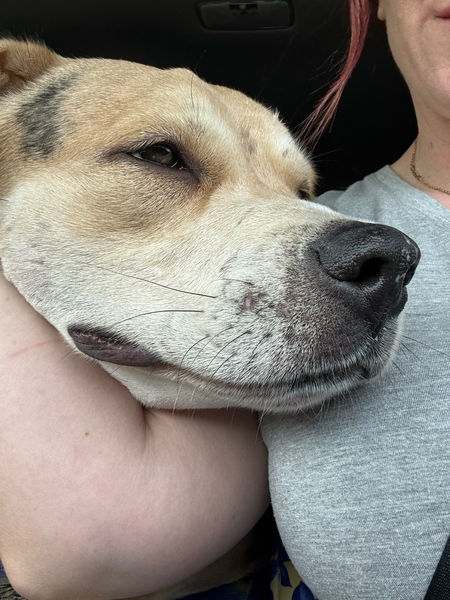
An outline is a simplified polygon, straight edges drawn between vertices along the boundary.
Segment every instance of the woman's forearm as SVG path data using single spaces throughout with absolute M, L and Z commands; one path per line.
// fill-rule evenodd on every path
M 228 550 L 253 526 L 268 504 L 266 452 L 258 436 L 256 422 L 251 412 L 201 411 L 194 413 L 144 410 L 123 387 L 99 367 L 70 351 L 57 332 L 22 299 L 15 289 L 0 274 L 0 329 L 3 335 L 0 350 L 0 481 L 0 554 L 12 583 L 30 600 L 134 596 L 163 588 L 196 572 Z

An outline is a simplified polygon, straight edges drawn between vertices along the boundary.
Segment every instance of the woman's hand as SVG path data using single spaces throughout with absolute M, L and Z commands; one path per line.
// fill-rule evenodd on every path
M 0 390 L 0 555 L 13 586 L 29 600 L 117 598 L 139 595 L 162 589 L 193 574 L 232 548 L 254 525 L 268 505 L 266 450 L 260 439 L 255 415 L 247 411 L 200 411 L 193 413 L 144 409 L 126 389 L 95 364 L 72 352 L 56 331 L 26 303 L 13 286 L 0 273 Z

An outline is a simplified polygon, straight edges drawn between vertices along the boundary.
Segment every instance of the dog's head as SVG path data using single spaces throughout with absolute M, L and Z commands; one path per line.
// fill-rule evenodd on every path
M 5 40 L 0 43 L 0 254 L 6 276 L 73 346 L 101 362 L 143 402 L 153 406 L 176 407 L 238 405 L 262 410 L 295 411 L 377 375 L 388 363 L 397 341 L 398 317 L 406 299 L 405 287 L 418 261 L 418 250 L 411 240 L 391 228 L 357 222 L 311 202 L 315 177 L 312 165 L 276 114 L 236 91 L 207 84 L 186 69 L 162 70 L 121 61 L 63 59 L 41 45 Z

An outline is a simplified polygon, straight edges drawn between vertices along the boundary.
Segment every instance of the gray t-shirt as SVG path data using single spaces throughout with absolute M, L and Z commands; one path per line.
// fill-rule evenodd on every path
M 297 570 L 319 600 L 423 600 L 450 532 L 450 212 L 432 198 L 403 181 L 387 166 L 342 192 L 327 192 L 318 201 L 345 214 L 394 226 L 412 237 L 421 246 L 422 260 L 409 287 L 409 298 L 405 311 L 404 337 L 394 364 L 383 378 L 332 402 L 314 415 L 290 417 L 274 416 L 264 417 L 262 428 L 264 439 L 269 449 L 271 494 L 277 523 L 288 553 Z

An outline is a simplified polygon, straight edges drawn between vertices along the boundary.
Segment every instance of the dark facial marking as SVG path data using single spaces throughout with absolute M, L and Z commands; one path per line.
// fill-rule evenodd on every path
M 47 158 L 54 152 L 60 142 L 61 130 L 60 109 L 65 96 L 64 92 L 70 88 L 76 79 L 74 75 L 66 75 L 58 80 L 51 83 L 45 88 L 37 93 L 34 97 L 23 104 L 17 114 L 16 119 L 23 132 L 21 147 L 22 151 L 27 158 Z
M 247 144 L 247 148 L 249 155 L 252 155 L 257 153 L 257 145 L 251 134 L 249 129 L 247 128 L 241 128 L 240 131 L 241 136 L 244 143 Z

